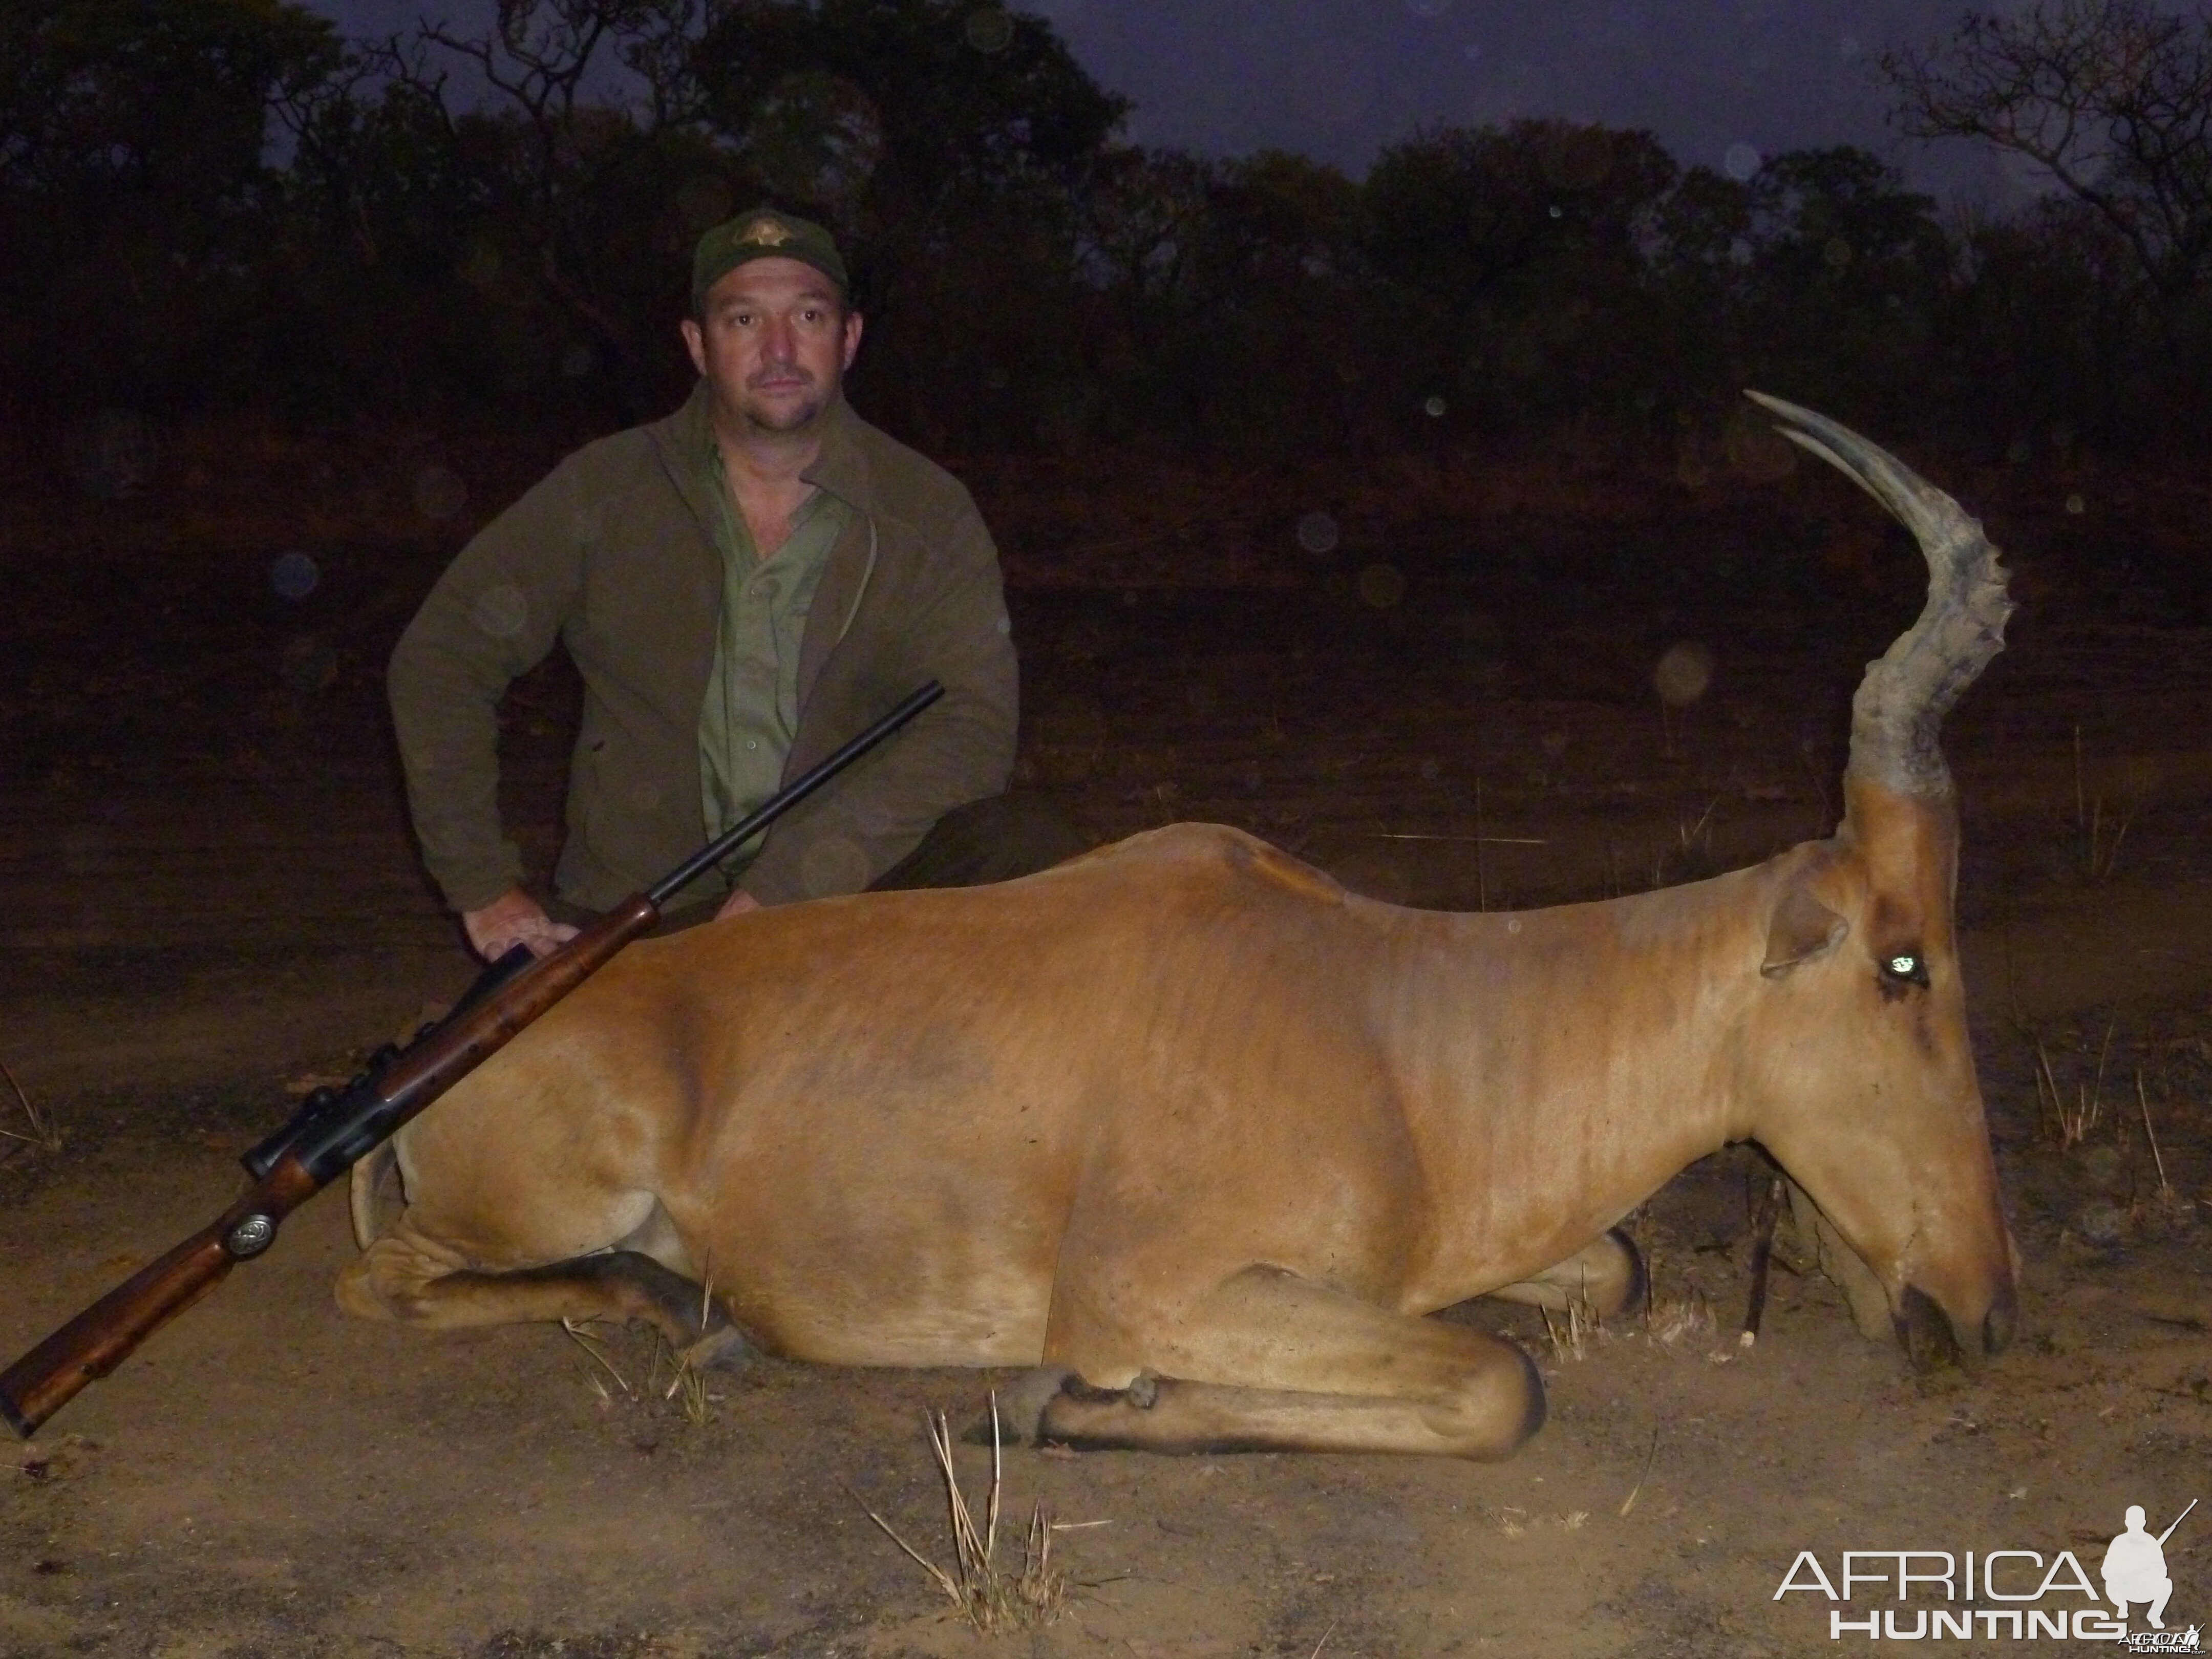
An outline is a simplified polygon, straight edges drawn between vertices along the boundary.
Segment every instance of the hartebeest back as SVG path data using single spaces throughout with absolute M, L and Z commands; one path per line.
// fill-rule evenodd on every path
M 1085 1446 L 1375 1449 L 1504 1455 L 1542 1421 L 1541 1386 L 1519 1348 L 1432 1311 L 1486 1292 L 1541 1298 L 1570 1285 L 1612 1307 L 1637 1292 L 1634 1257 L 1609 1230 L 1683 1166 L 1728 1142 L 1755 1139 L 1776 1156 L 1870 1273 L 1909 1346 L 1996 1352 L 2013 1325 L 2014 1277 L 1967 1036 L 1951 911 L 1958 827 L 1935 734 L 1943 710 L 1996 647 L 2006 604 L 1994 553 L 1954 504 L 1874 447 L 1809 412 L 1762 398 L 1792 437 L 1869 487 L 1916 532 L 1933 572 L 1928 611 L 1869 674 L 1856 704 L 1844 821 L 1834 836 L 1714 880 L 1626 899 L 1513 915 L 1426 913 L 1370 902 L 1236 830 L 1185 824 L 1141 836 L 1036 877 L 991 888 L 839 898 L 738 918 L 631 949 L 402 1133 L 394 1157 L 356 1170 L 356 1214 L 365 1251 L 337 1287 L 350 1310 L 434 1325 L 604 1314 L 652 1319 L 679 1342 L 840 1363 L 1034 1367 L 1009 1396 L 1018 1432 Z M 720 1304 L 702 1328 L 700 1281 Z

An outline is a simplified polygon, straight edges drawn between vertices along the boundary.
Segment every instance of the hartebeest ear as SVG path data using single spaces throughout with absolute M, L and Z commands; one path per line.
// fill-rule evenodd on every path
M 1794 883 L 1778 903 L 1771 920 L 1766 951 L 1760 972 L 1767 977 L 1777 977 L 1798 964 L 1826 954 L 1842 941 L 1848 931 L 1848 922 L 1817 899 L 1802 883 Z

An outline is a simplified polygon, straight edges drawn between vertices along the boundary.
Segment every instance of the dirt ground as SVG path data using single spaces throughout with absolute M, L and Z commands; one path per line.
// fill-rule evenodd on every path
M 427 1335 L 342 1317 L 328 1288 L 353 1246 L 335 1194 L 26 1445 L 0 1447 L 0 1654 L 191 1656 L 963 1655 L 1785 1655 L 1832 1648 L 1826 1599 L 1776 1591 L 1803 1550 L 1837 1577 L 1844 1550 L 2073 1551 L 2092 1575 L 2130 1503 L 2161 1528 L 2212 1480 L 2212 661 L 2201 485 L 2091 474 L 2075 458 L 2037 470 L 1929 466 L 1987 516 L 2020 574 L 2014 641 L 1947 728 L 1966 824 L 1960 905 L 1981 1075 L 2025 1273 L 2021 1340 L 1986 1370 L 1911 1376 L 1893 1349 L 1865 1343 L 1786 1224 L 1762 1338 L 1741 1347 L 1756 1151 L 1732 1148 L 1684 1172 L 1635 1218 L 1656 1274 L 1656 1312 L 1577 1340 L 1516 1309 L 1452 1310 L 1515 1334 L 1546 1374 L 1550 1425 L 1504 1465 L 1333 1456 L 1007 1455 L 1009 1523 L 1042 1503 L 1068 1584 L 1056 1623 L 997 1638 L 971 1632 L 869 1513 L 940 1561 L 951 1547 L 924 1413 L 970 1414 L 992 1376 L 760 1365 L 684 1408 L 641 1336 L 608 1333 L 599 1356 L 553 1327 Z M 1377 896 L 1420 905 L 1502 908 L 1642 890 L 1751 861 L 1829 826 L 1857 670 L 1917 609 L 1917 561 L 1839 482 L 1802 471 L 1686 488 L 1663 465 L 1570 455 L 1429 458 L 1267 477 L 1004 465 L 970 471 L 1006 549 L 1028 699 L 1021 771 L 1103 839 L 1180 817 L 1241 824 Z M 10 1357 L 231 1201 L 237 1157 L 311 1086 L 455 994 L 471 969 L 414 865 L 376 684 L 389 642 L 466 527 L 528 475 L 533 456 L 455 459 L 421 439 L 363 447 L 179 445 L 144 498 L 94 505 L 28 492 L 0 506 L 0 1053 L 22 1091 L 1 1094 L 0 1155 L 0 1359 Z M 517 687 L 507 719 L 510 812 L 540 868 L 550 860 L 575 686 L 557 662 Z M 2212 1623 L 2212 1514 L 2201 1508 L 2167 1541 L 2173 1624 Z M 1679 710 L 1653 695 L 1654 665 L 1680 642 L 1711 653 L 1711 686 Z M 989 1486 L 988 1451 L 958 1452 L 971 1499 Z M 26 1101 L 59 1128 L 60 1149 L 39 1144 Z

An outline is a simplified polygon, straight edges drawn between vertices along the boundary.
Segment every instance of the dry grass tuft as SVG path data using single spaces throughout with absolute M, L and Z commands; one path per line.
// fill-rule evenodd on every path
M 2092 1080 L 2076 1077 L 2071 1102 L 2057 1083 L 2045 1044 L 2039 1036 L 2036 1040 L 2039 1121 L 2051 1122 L 2060 1151 L 2068 1151 L 2085 1141 L 2101 1119 L 2101 1091 L 2115 1024 L 2108 1022 Z
M 872 1508 L 866 1512 L 894 1543 L 926 1571 L 975 1629 L 988 1634 L 1035 1629 L 1053 1622 L 1060 1614 L 1066 1587 L 1066 1577 L 1051 1566 L 1051 1527 L 1040 1504 L 1033 1505 L 1018 1570 L 1000 1567 L 994 1556 L 1002 1495 L 1003 1461 L 995 1394 L 990 1398 L 993 1431 L 992 1477 L 983 1526 L 980 1532 L 956 1476 L 948 1423 L 943 1413 L 925 1419 L 932 1448 L 947 1496 L 955 1564 L 949 1571 L 921 1554 Z
M 657 1329 L 653 1335 L 653 1352 L 646 1387 L 647 1393 L 657 1392 L 661 1401 L 676 1403 L 686 1422 L 695 1428 L 705 1428 L 712 1418 L 712 1396 L 708 1393 L 706 1376 L 688 1354 L 677 1351 Z M 665 1386 L 659 1381 L 665 1366 L 669 1377 Z
M 30 1098 L 4 1060 L 0 1060 L 0 1076 L 4 1076 L 27 1125 L 27 1133 L 0 1127 L 0 1136 L 31 1146 L 53 1155 L 62 1152 L 64 1139 L 57 1121 L 51 1113 L 43 1110 Z
M 2159 1178 L 2155 1193 L 2138 1198 L 2130 1208 L 2142 1212 L 2160 1223 L 2185 1224 L 2192 1220 L 2198 1200 L 2184 1196 L 2172 1184 L 2151 1115 L 2143 1076 L 2139 1067 L 2135 1083 L 2144 1132 Z
M 662 1334 L 654 1330 L 647 1370 L 641 1382 L 634 1382 L 615 1362 L 606 1340 L 580 1322 L 565 1317 L 561 1322 L 563 1331 L 583 1350 L 591 1363 L 581 1373 L 604 1407 L 611 1407 L 617 1397 L 633 1404 L 673 1403 L 693 1429 L 704 1429 L 713 1419 L 713 1405 L 723 1397 L 708 1392 L 706 1375 L 688 1355 L 674 1348 Z
M 614 1396 L 599 1374 L 603 1370 L 607 1378 L 611 1378 L 623 1399 L 635 1402 L 640 1395 L 610 1356 L 605 1343 L 576 1322 L 564 1316 L 560 1322 L 564 1332 L 585 1352 L 596 1369 L 587 1368 L 584 1373 L 585 1378 L 599 1396 L 603 1405 L 611 1405 Z
M 1644 1246 L 1646 1291 L 1643 1310 L 1644 1333 L 1647 1340 L 1671 1350 L 1691 1338 L 1705 1343 L 1713 1340 L 1718 1328 L 1717 1316 L 1705 1293 L 1692 1284 L 1684 1297 L 1670 1297 L 1659 1292 L 1661 1255 L 1656 1247 Z
M 1693 1291 L 1688 1298 L 1662 1300 L 1654 1297 L 1650 1305 L 1647 1329 L 1651 1340 L 1663 1346 L 1674 1347 L 1689 1339 L 1709 1343 L 1717 1333 L 1717 1321 L 1712 1308 L 1701 1293 Z
M 1578 1361 L 1585 1358 L 1590 1343 L 1602 1333 L 1602 1321 L 1586 1297 L 1577 1295 L 1557 1316 L 1549 1309 L 1540 1309 L 1554 1358 L 1562 1363 L 1570 1358 Z
M 2128 830 L 2141 810 L 2140 801 L 2123 814 L 2107 815 L 2103 795 L 2088 796 L 2085 778 L 2081 726 L 2077 722 L 2074 729 L 2075 824 L 2069 838 L 2071 856 L 2082 878 L 2092 884 L 2101 884 L 2112 878 Z

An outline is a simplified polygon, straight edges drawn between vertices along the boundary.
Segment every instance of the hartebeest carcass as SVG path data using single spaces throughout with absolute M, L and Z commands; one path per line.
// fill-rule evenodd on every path
M 1237 830 L 1188 823 L 1141 835 L 1040 875 L 995 887 L 844 897 L 756 914 L 634 946 L 399 1134 L 395 1152 L 406 1204 L 390 1214 L 391 1157 L 356 1170 L 356 1214 L 367 1248 L 337 1285 L 349 1310 L 434 1326 L 599 1315 L 649 1318 L 681 1343 L 750 1340 L 786 1356 L 843 1364 L 1036 1367 L 1012 1394 L 1014 1432 L 1083 1446 L 1510 1454 L 1543 1419 L 1536 1370 L 1512 1343 L 1429 1313 L 1475 1296 L 1583 1280 L 1618 1304 L 1633 1259 L 1607 1231 L 1686 1164 L 1730 1142 L 1755 1139 L 1778 1159 L 1879 1280 L 1900 1334 L 1978 1355 L 2003 1348 L 2014 1322 L 2014 1274 L 1967 1034 L 1952 912 L 1958 823 L 1936 733 L 1942 714 L 1997 649 L 2008 605 L 1995 551 L 1957 505 L 1882 452 L 1810 411 L 1761 398 L 1795 441 L 1844 470 L 1914 530 L 1933 574 L 1927 608 L 1857 690 L 1841 828 L 1749 870 L 1639 896 L 1517 914 L 1443 915 L 1374 902 Z M 724 1310 L 702 1331 L 701 1281 Z

